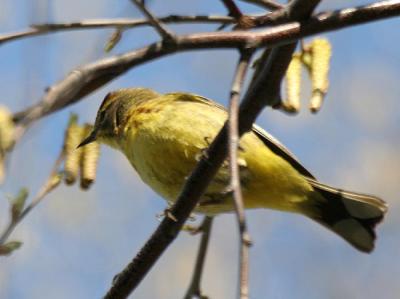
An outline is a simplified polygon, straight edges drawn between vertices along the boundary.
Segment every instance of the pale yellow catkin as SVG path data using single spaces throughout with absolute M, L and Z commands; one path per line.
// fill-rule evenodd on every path
M 283 108 L 286 112 L 293 113 L 297 113 L 300 108 L 300 103 L 301 81 L 301 75 L 302 67 L 301 54 L 296 52 L 293 56 L 286 73 L 286 99 L 283 104 Z
M 70 119 L 68 127 L 65 134 L 64 149 L 65 153 L 64 172 L 65 173 L 64 178 L 65 183 L 68 185 L 74 184 L 79 174 L 80 162 L 82 153 L 82 149 L 77 149 L 77 147 L 82 140 L 84 135 L 84 129 L 77 124 L 77 115 L 72 115 Z
M 305 45 L 302 52 L 301 53 L 301 57 L 302 65 L 305 67 L 309 74 L 311 74 L 311 68 L 312 60 L 311 49 L 310 45 Z
M 0 183 L 3 182 L 5 175 L 5 165 L 4 167 L 5 159 L 5 153 L 11 150 L 14 144 L 14 137 L 15 127 L 14 123 L 12 119 L 12 115 L 8 108 L 4 106 L 0 106 Z
M 331 50 L 331 46 L 330 42 L 326 39 L 321 38 L 317 38 L 312 42 L 310 46 L 312 59 L 311 60 L 311 72 L 312 92 L 312 96 L 310 102 L 310 109 L 313 113 L 318 112 L 321 107 L 324 98 L 328 90 L 329 84 L 328 75 L 330 66 Z
M 14 130 L 15 128 L 14 123 L 12 119 L 12 115 L 8 108 L 4 106 L 0 106 L 0 146 L 2 150 L 7 151 L 11 149 L 14 144 Z
M 100 152 L 100 147 L 98 142 L 94 141 L 94 142 L 88 144 L 83 147 L 80 168 L 81 166 L 81 179 L 80 184 L 81 188 L 85 190 L 88 189 L 95 180 L 96 176 L 97 165 Z M 85 137 L 89 135 L 93 128 L 93 126 L 87 123 L 84 128 L 84 135 Z

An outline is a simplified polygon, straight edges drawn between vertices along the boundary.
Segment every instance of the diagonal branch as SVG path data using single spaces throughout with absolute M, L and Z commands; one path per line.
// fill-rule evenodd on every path
M 163 40 L 172 42 L 175 41 L 175 34 L 169 31 L 158 19 L 158 18 L 153 15 L 146 7 L 144 3 L 144 1 L 138 0 L 131 0 L 148 19 L 149 21 L 152 25 L 157 31 L 159 33 Z
M 231 94 L 229 104 L 228 130 L 229 136 L 228 142 L 229 146 L 229 163 L 231 180 L 230 181 L 230 188 L 232 189 L 238 223 L 240 237 L 239 240 L 240 244 L 239 269 L 239 293 L 241 299 L 245 299 L 249 298 L 248 278 L 249 268 L 249 248 L 251 244 L 249 233 L 248 234 L 244 210 L 244 204 L 241 190 L 240 181 L 239 165 L 238 161 L 237 152 L 239 144 L 238 127 L 238 110 L 241 91 L 248 67 L 253 51 L 242 51 L 233 82 L 231 90 Z
M 269 0 L 242 0 L 242 1 L 257 5 L 269 10 L 274 10 L 279 9 L 284 7 L 285 6 L 277 2 Z
M 221 0 L 229 12 L 229 16 L 231 16 L 238 20 L 243 16 L 242 12 L 240 10 L 233 0 Z
M 51 172 L 49 176 L 39 191 L 28 206 L 24 208 L 22 212 L 18 216 L 15 220 L 9 222 L 8 226 L 5 229 L 0 235 L 0 245 L 2 245 L 6 242 L 8 238 L 18 225 L 27 215 L 29 213 L 52 191 L 60 184 L 61 178 L 59 175 L 59 169 L 61 164 L 64 159 L 65 154 L 64 150 L 62 150 L 54 164 L 52 168 Z
M 201 291 L 200 284 L 202 275 L 204 268 L 205 259 L 211 231 L 213 219 L 212 217 L 206 216 L 203 221 L 200 227 L 202 235 L 199 248 L 194 271 L 192 278 L 191 283 L 184 298 L 185 299 L 191 299 L 194 297 L 201 298 L 205 298 Z

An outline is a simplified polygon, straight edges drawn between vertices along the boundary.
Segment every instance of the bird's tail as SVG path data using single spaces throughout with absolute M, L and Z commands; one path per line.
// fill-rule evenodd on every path
M 376 237 L 374 229 L 377 224 L 382 220 L 387 210 L 387 204 L 382 200 L 373 196 L 340 190 L 320 183 L 312 179 L 307 179 L 314 189 L 313 198 L 313 212 L 309 216 L 316 221 L 338 234 L 353 246 L 363 252 L 371 252 L 374 247 L 374 242 Z

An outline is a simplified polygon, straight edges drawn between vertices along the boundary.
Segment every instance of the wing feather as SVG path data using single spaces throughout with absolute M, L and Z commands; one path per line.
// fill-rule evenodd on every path
M 297 170 L 301 174 L 306 177 L 311 178 L 316 178 L 303 166 L 302 166 L 298 159 L 281 143 L 277 139 L 257 125 L 253 125 L 252 131 L 270 150 L 285 160 Z M 222 110 L 226 111 L 225 107 L 209 99 L 199 95 L 194 94 L 180 93 L 174 93 L 175 96 L 180 95 L 178 100 L 183 101 L 190 101 L 197 102 L 212 106 Z

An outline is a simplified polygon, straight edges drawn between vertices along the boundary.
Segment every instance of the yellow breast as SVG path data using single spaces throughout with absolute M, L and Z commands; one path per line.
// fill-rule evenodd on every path
M 120 139 L 120 147 L 140 176 L 145 183 L 167 200 L 171 202 L 175 200 L 180 192 L 187 177 L 196 165 L 199 157 L 222 127 L 227 117 L 223 110 L 199 103 L 166 101 L 162 103 L 155 101 L 137 109 L 127 123 Z M 296 211 L 297 203 L 305 200 L 306 194 L 311 188 L 301 175 L 284 160 L 269 150 L 259 138 L 254 133 L 248 133 L 241 138 L 239 156 L 241 163 L 241 175 L 242 187 L 246 208 L 253 208 L 265 207 L 283 210 Z M 229 171 L 225 163 L 202 199 L 203 204 L 198 207 L 198 211 L 208 213 L 216 213 L 229 211 L 233 209 L 232 198 L 226 193 L 229 182 Z

